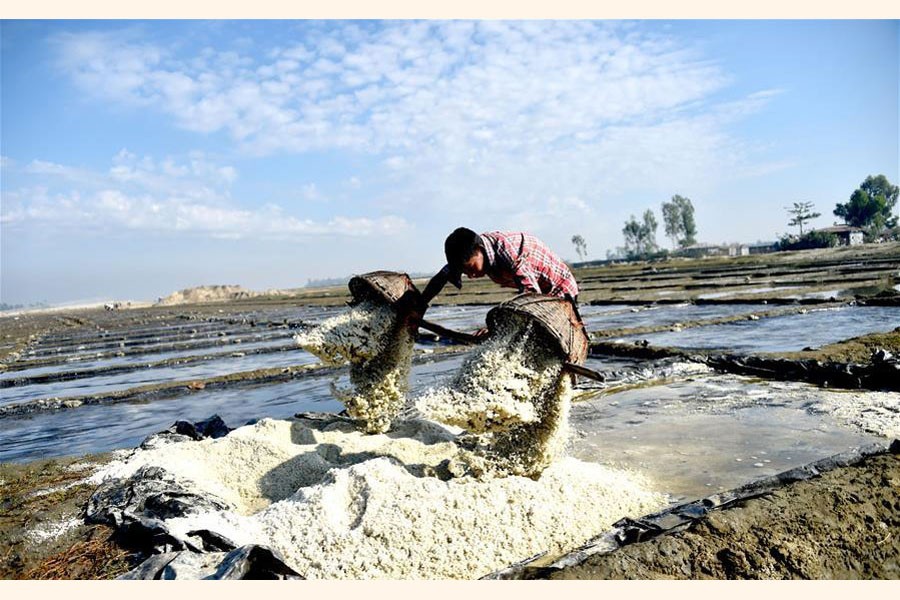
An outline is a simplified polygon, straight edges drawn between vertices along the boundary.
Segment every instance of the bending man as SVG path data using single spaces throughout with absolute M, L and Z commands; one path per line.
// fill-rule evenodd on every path
M 503 287 L 517 289 L 520 293 L 531 292 L 569 299 L 577 310 L 578 287 L 575 279 L 567 265 L 540 240 L 529 233 L 495 231 L 478 234 L 469 229 L 460 227 L 453 231 L 445 240 L 445 252 L 447 263 L 429 282 L 422 294 L 418 314 L 423 314 L 431 301 L 449 281 L 459 290 L 462 286 L 461 276 L 465 273 L 468 278 L 479 278 L 486 275 L 493 281 Z M 487 331 L 481 330 L 479 334 L 484 335 Z

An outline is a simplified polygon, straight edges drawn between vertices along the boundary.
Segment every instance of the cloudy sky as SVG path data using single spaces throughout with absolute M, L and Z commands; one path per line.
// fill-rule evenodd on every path
M 571 236 L 582 234 L 593 259 L 622 244 L 623 221 L 680 194 L 693 199 L 701 242 L 767 241 L 788 230 L 785 205 L 811 200 L 822 215 L 813 225 L 830 225 L 835 202 L 845 201 L 866 175 L 882 173 L 898 183 L 898 22 L 894 21 L 325 21 L 2 21 L 2 176 L 0 300 L 7 303 L 62 302 L 107 299 L 154 299 L 180 288 L 204 284 L 240 284 L 253 289 L 302 286 L 311 278 L 336 277 L 380 268 L 429 273 L 442 265 L 442 240 L 454 228 L 531 230 L 566 258 L 576 258 Z

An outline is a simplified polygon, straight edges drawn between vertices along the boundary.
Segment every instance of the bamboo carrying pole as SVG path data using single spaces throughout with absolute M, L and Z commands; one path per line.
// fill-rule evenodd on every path
M 473 335 L 448 329 L 435 323 L 424 320 L 420 320 L 419 326 L 422 328 L 442 336 L 467 344 L 476 344 L 481 342 L 483 338 L 479 338 Z M 566 361 L 563 365 L 563 369 L 568 372 L 601 382 L 605 381 L 605 376 L 594 370 Z

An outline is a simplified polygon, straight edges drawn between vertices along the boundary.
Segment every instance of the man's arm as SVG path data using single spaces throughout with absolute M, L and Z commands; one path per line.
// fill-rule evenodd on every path
M 424 313 L 432 299 L 437 296 L 449 280 L 449 267 L 445 266 L 436 274 L 429 281 L 421 295 L 420 301 L 421 303 L 420 307 L 421 313 Z

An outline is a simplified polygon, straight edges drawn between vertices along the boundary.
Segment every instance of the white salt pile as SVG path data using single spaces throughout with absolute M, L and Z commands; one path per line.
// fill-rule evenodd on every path
M 517 315 L 509 315 L 500 322 L 490 338 L 470 356 L 453 379 L 444 386 L 426 391 L 416 402 L 417 408 L 429 418 L 465 429 L 473 434 L 467 441 L 473 452 L 462 455 L 453 472 L 461 470 L 483 477 L 511 475 L 535 476 L 562 455 L 567 439 L 571 386 L 569 377 L 562 375 L 562 358 L 556 348 L 556 342 L 531 321 Z
M 353 389 L 334 389 L 335 394 L 345 405 L 350 416 L 362 421 L 364 429 L 370 433 L 386 432 L 405 403 L 414 340 L 412 335 L 394 310 L 388 305 L 365 301 L 351 308 L 348 312 L 325 321 L 318 326 L 293 338 L 299 345 L 329 364 L 350 363 L 350 381 Z
M 138 452 L 128 461 L 106 467 L 104 477 L 126 477 L 144 465 L 156 465 L 189 482 L 198 491 L 225 499 L 233 508 L 170 519 L 166 523 L 177 536 L 200 528 L 215 531 L 240 544 L 255 543 L 268 545 L 283 555 L 287 564 L 307 578 L 477 578 L 543 551 L 558 554 L 571 550 L 626 516 L 638 516 L 663 508 L 666 498 L 650 490 L 647 481 L 635 474 L 567 458 L 552 465 L 536 480 L 516 476 L 483 481 L 472 478 L 443 480 L 432 475 L 459 453 L 451 433 L 425 421 L 399 421 L 392 435 L 364 435 L 335 416 L 331 421 L 267 420 L 237 429 L 224 438 L 181 443 Z

